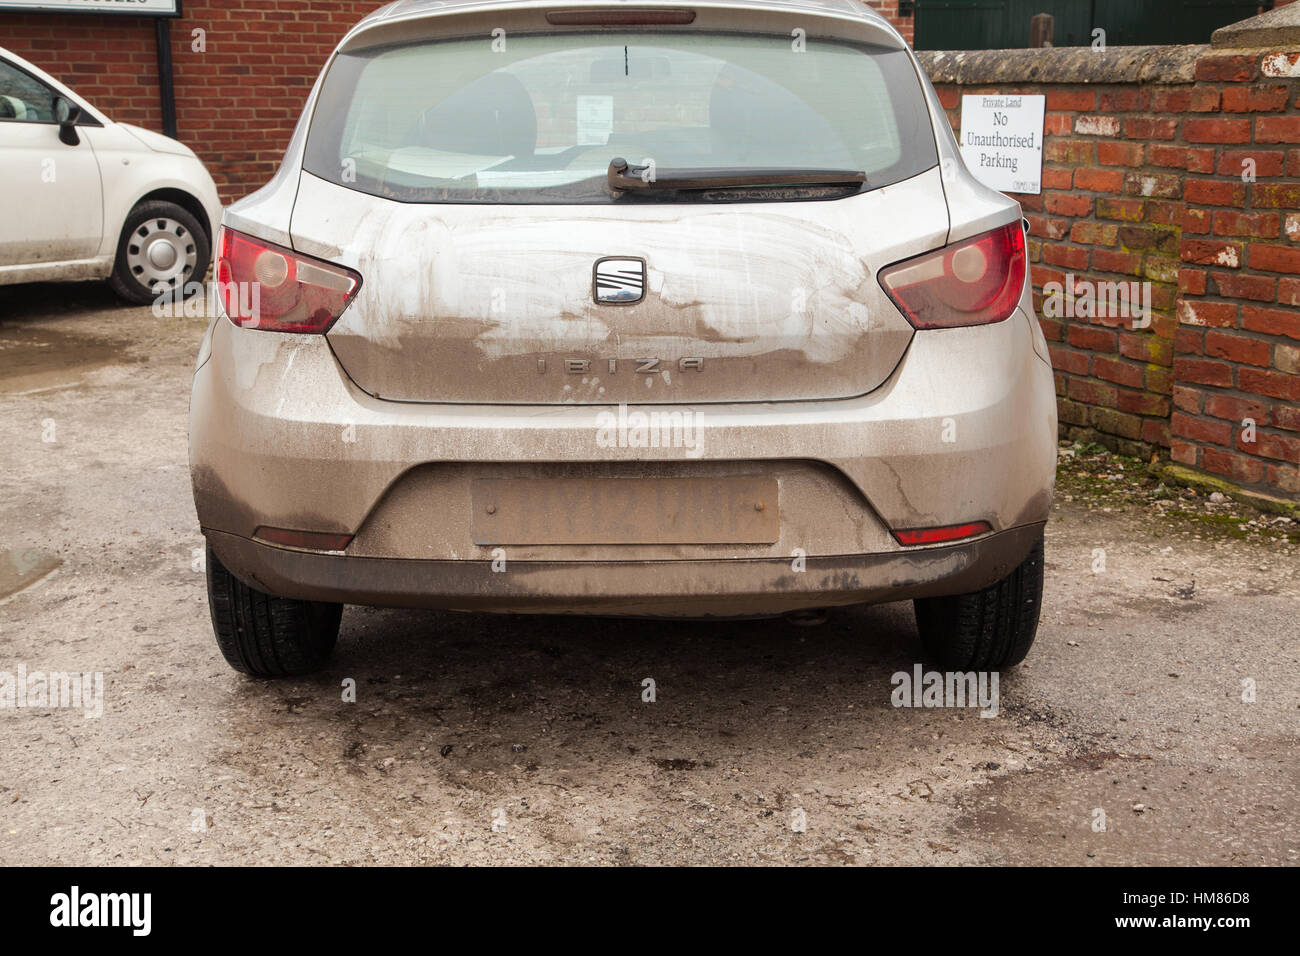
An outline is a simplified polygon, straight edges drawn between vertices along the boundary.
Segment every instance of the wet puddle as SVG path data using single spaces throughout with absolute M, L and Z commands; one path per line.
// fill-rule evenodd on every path
M 32 548 L 0 550 L 0 600 L 10 597 L 37 582 L 56 569 L 62 564 L 62 560 L 55 555 Z
M 127 342 L 86 336 L 80 336 L 49 329 L 9 326 L 0 328 L 0 394 L 14 394 L 79 385 L 86 371 L 109 365 L 135 361 L 126 357 Z

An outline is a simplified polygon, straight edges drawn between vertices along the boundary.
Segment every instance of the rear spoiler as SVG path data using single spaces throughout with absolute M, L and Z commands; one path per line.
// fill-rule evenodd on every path
M 437 39 L 482 37 L 485 43 L 507 39 L 512 33 L 527 34 L 587 33 L 603 30 L 655 29 L 688 32 L 749 32 L 791 37 L 792 51 L 797 43 L 827 39 L 868 44 L 887 49 L 905 49 L 906 43 L 886 20 L 856 0 L 829 0 L 798 5 L 778 0 L 706 0 L 698 3 L 642 1 L 623 3 L 606 0 L 523 0 L 517 3 L 503 3 L 499 0 L 404 0 L 384 8 L 364 19 L 343 38 L 336 52 Z

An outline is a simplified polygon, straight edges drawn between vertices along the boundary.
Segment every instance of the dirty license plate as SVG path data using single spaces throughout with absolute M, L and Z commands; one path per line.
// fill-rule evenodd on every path
M 476 545 L 681 544 L 773 544 L 779 537 L 778 484 L 776 477 L 738 476 L 723 478 L 627 478 L 483 479 L 472 482 L 472 532 Z

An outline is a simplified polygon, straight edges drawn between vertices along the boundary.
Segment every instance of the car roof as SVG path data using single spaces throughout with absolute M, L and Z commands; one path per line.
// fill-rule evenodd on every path
M 623 0 L 558 0 L 549 3 L 535 0 L 398 0 L 364 17 L 358 27 L 378 21 L 408 16 L 449 14 L 509 7 L 542 7 L 562 9 L 572 9 L 581 7 L 616 8 L 622 5 Z M 743 10 L 792 12 L 800 10 L 852 17 L 875 23 L 889 23 L 883 16 L 859 0 L 704 0 L 703 5 Z M 680 9 L 694 6 L 689 0 L 637 0 L 635 6 L 639 8 L 667 7 Z

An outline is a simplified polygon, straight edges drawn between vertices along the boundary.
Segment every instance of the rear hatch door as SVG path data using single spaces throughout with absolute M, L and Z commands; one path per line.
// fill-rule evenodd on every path
M 949 223 L 937 169 L 910 181 L 833 201 L 705 204 L 537 206 L 403 203 L 366 195 L 304 173 L 291 225 L 294 248 L 354 267 L 364 278 L 360 294 L 327 336 L 339 360 L 356 385 L 377 397 L 399 401 L 495 403 L 737 402 L 841 398 L 866 393 L 881 384 L 899 362 L 913 331 L 875 281 L 878 268 L 942 244 Z M 600 302 L 602 292 L 634 301 Z

